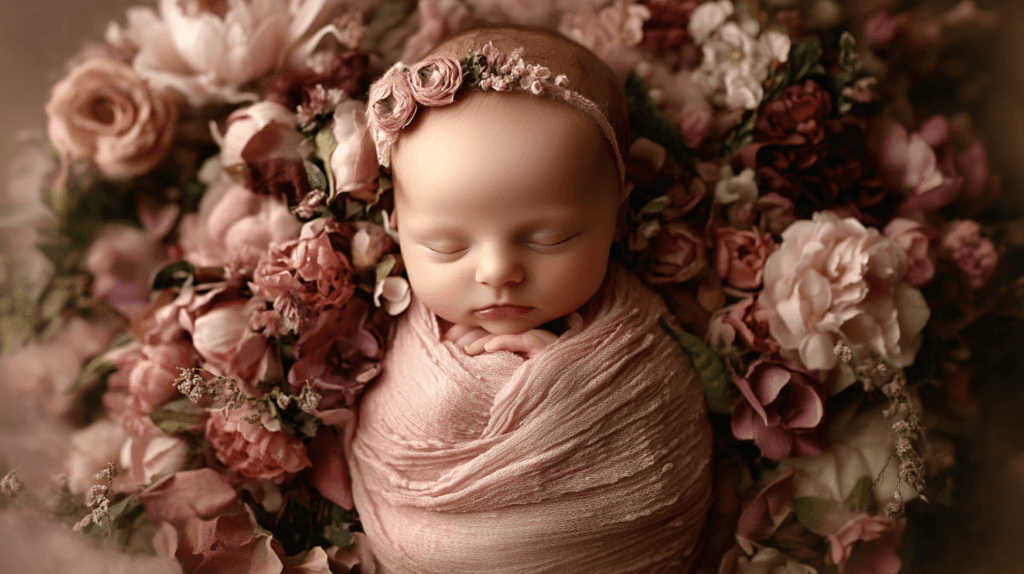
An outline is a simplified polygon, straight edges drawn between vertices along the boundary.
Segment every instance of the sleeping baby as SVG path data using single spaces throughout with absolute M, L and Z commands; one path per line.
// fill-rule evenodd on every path
M 632 187 L 625 180 L 623 152 L 630 142 L 625 95 L 613 72 L 590 51 L 556 34 L 534 29 L 489 26 L 465 31 L 443 41 L 421 63 L 396 65 L 371 87 L 367 116 L 381 165 L 391 169 L 395 195 L 395 225 L 415 300 L 400 320 L 379 381 L 362 397 L 348 455 L 355 503 L 381 573 L 563 573 L 688 572 L 697 561 L 711 490 L 711 437 L 701 385 L 689 358 L 659 325 L 659 317 L 672 321 L 664 302 L 640 280 L 608 259 L 618 220 Z

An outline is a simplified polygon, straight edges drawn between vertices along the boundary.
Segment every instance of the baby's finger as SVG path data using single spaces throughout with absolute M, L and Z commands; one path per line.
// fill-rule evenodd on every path
M 481 337 L 464 346 L 464 349 L 467 354 L 471 356 L 479 355 L 485 351 L 485 346 L 489 341 L 493 340 L 495 336 L 488 334 L 488 336 Z
M 458 345 L 464 347 L 482 338 L 486 338 L 488 340 L 493 337 L 488 332 L 481 328 L 475 328 L 462 334 L 457 338 L 456 343 Z
M 484 345 L 484 349 L 489 352 L 494 352 L 500 350 L 509 351 L 515 353 L 524 353 L 529 357 L 548 346 L 545 342 L 534 334 L 528 332 L 521 334 L 515 334 L 501 335 L 494 338 L 489 341 Z

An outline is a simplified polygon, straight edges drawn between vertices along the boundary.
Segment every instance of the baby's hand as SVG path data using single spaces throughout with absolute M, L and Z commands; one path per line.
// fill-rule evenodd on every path
M 464 347 L 467 354 L 473 356 L 486 352 L 494 352 L 502 350 L 524 355 L 528 359 L 540 354 L 548 345 L 556 341 L 558 337 L 553 333 L 540 329 L 533 329 L 520 334 L 491 335 L 489 333 L 476 339 Z

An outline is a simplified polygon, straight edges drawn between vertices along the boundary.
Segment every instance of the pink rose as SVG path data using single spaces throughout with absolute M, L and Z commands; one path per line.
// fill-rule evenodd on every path
M 356 199 L 373 203 L 377 198 L 379 168 L 372 138 L 366 126 L 365 105 L 358 100 L 346 99 L 333 110 L 332 131 L 337 146 L 331 155 L 330 164 L 337 192 L 349 194 Z
M 865 512 L 852 512 L 842 510 L 831 513 L 826 519 L 823 528 L 829 547 L 826 556 L 826 563 L 837 566 L 839 574 L 896 574 L 901 570 L 902 563 L 896 552 L 905 526 L 904 522 L 881 516 L 872 516 Z
M 326 309 L 341 307 L 352 297 L 355 291 L 352 266 L 342 250 L 350 245 L 352 233 L 348 227 L 329 219 L 316 219 L 304 225 L 299 239 L 271 247 L 268 255 L 256 268 L 250 287 L 253 293 L 274 304 L 274 308 L 283 316 L 286 325 L 293 325 L 296 329 L 306 318 L 314 316 Z
M 281 432 L 275 432 L 258 424 L 253 424 L 241 419 L 256 414 L 250 407 L 244 406 L 237 409 L 225 410 L 211 415 L 206 424 L 206 437 L 214 449 L 217 458 L 230 469 L 250 478 L 258 480 L 274 480 L 278 485 L 289 480 L 294 474 L 311 465 L 304 444 L 298 439 L 290 437 Z
M 935 236 L 934 230 L 927 225 L 911 219 L 896 217 L 884 229 L 883 234 L 903 249 L 907 255 L 908 263 L 907 280 L 911 286 L 920 287 L 931 281 L 935 272 L 935 254 L 930 245 Z
M 235 262 L 245 268 L 254 268 L 271 243 L 285 242 L 298 236 L 302 224 L 290 211 L 285 201 L 268 195 L 258 195 L 222 175 L 211 183 L 200 203 L 198 213 L 183 216 L 179 228 L 180 243 L 184 259 L 198 266 L 223 266 Z
M 999 256 L 993 243 L 989 239 L 982 237 L 980 224 L 972 220 L 960 219 L 947 224 L 940 242 L 941 253 L 946 257 L 955 261 L 962 273 L 966 276 L 971 287 L 977 289 L 983 287 L 991 278 L 998 264 Z
M 217 373 L 238 378 L 242 382 L 252 384 L 261 379 L 267 367 L 268 356 L 275 352 L 268 342 L 265 336 L 250 329 L 249 321 L 254 305 L 243 299 L 235 299 L 217 303 L 189 318 L 188 329 L 192 336 L 194 348 L 204 361 L 203 366 Z
M 819 428 L 824 416 L 825 390 L 809 372 L 793 364 L 774 359 L 760 359 L 750 364 L 744 377 L 734 376 L 734 380 L 744 399 L 737 405 L 732 417 L 732 433 L 739 440 L 754 440 L 764 457 L 777 461 L 793 456 L 809 456 L 823 453 L 826 445 Z
M 181 342 L 168 344 L 144 345 L 138 342 L 133 343 L 110 351 L 106 356 L 106 360 L 113 362 L 119 369 L 108 378 L 109 392 L 125 392 L 128 396 L 128 403 L 135 412 L 147 414 L 169 400 L 180 396 L 173 381 L 180 375 L 179 368 L 197 367 L 199 356 L 188 342 Z
M 48 132 L 53 145 L 61 155 L 70 155 L 72 159 L 90 159 L 107 177 L 127 179 L 148 172 L 167 155 L 174 138 L 178 110 L 170 97 L 154 90 L 127 65 L 113 59 L 93 58 L 82 63 L 53 87 L 46 109 L 49 119 Z
M 738 336 L 749 350 L 764 353 L 773 353 L 779 350 L 778 344 L 772 337 L 769 330 L 768 311 L 753 297 L 748 297 L 732 305 L 718 310 L 711 318 L 708 329 L 708 340 L 715 348 L 728 348 L 733 347 Z
M 369 305 L 360 298 L 354 298 L 342 309 L 331 309 L 317 315 L 313 323 L 301 333 L 294 349 L 294 354 L 297 360 L 288 373 L 288 380 L 293 390 L 299 390 L 308 380 L 323 397 L 319 407 L 321 411 L 340 406 L 352 406 L 364 387 L 380 373 L 384 352 L 383 339 L 368 321 Z
M 389 69 L 369 90 L 367 108 L 367 123 L 374 132 L 398 132 L 410 123 L 417 111 L 417 104 L 406 74 L 402 69 L 405 64 L 398 62 Z
M 756 231 L 743 231 L 727 227 L 716 228 L 716 269 L 721 277 L 738 289 L 755 289 L 760 288 L 765 260 L 775 246 L 770 234 Z
M 263 101 L 234 111 L 228 116 L 225 132 L 222 137 L 213 133 L 221 147 L 221 165 L 228 166 L 246 162 L 254 163 L 276 158 L 301 159 L 300 149 L 305 139 L 295 128 L 298 119 L 295 113 L 277 102 Z
M 757 299 L 769 312 L 769 323 L 772 335 L 778 342 L 785 357 L 799 362 L 809 369 L 829 370 L 836 366 L 837 358 L 832 350 L 839 338 L 854 346 L 864 346 L 904 365 L 911 364 L 924 321 L 919 316 L 922 299 L 919 292 L 905 283 L 907 260 L 904 250 L 872 228 L 867 228 L 853 217 L 841 219 L 833 212 L 816 212 L 811 220 L 798 220 L 782 233 L 782 244 L 768 257 L 764 269 L 764 288 Z
M 417 102 L 426 106 L 439 106 L 453 103 L 455 95 L 462 83 L 462 72 L 459 60 L 451 56 L 431 56 L 415 64 L 410 68 L 408 78 L 411 93 Z
M 706 247 L 702 234 L 683 221 L 673 221 L 661 227 L 660 231 L 651 241 L 652 245 L 649 257 L 648 270 L 645 276 L 647 281 L 652 284 L 680 283 L 691 279 L 703 270 L 706 264 Z
M 148 303 L 152 279 L 156 272 L 167 260 L 167 256 L 160 243 L 153 240 L 142 230 L 132 226 L 114 223 L 105 225 L 87 251 L 84 267 L 93 275 L 92 292 L 99 299 L 109 304 L 127 317 L 141 310 Z

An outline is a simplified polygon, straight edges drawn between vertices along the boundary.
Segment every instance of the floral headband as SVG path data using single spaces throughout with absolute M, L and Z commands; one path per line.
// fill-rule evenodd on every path
M 495 50 L 492 41 L 482 48 L 482 54 L 472 50 L 461 61 L 451 56 L 431 56 L 407 68 L 401 61 L 394 65 L 370 87 L 367 109 L 367 123 L 375 144 L 378 162 L 383 167 L 390 167 L 391 149 L 399 134 L 414 118 L 419 105 L 435 107 L 453 103 L 457 92 L 462 88 L 479 90 L 510 91 L 517 88 L 535 95 L 545 94 L 557 97 L 583 112 L 596 122 L 612 146 L 620 178 L 620 186 L 624 183 L 625 171 L 624 162 L 614 130 L 600 107 L 584 96 L 567 88 L 568 78 L 563 74 L 551 79 L 551 71 L 546 67 L 524 63 L 522 58 L 523 48 L 517 48 L 510 55 Z

